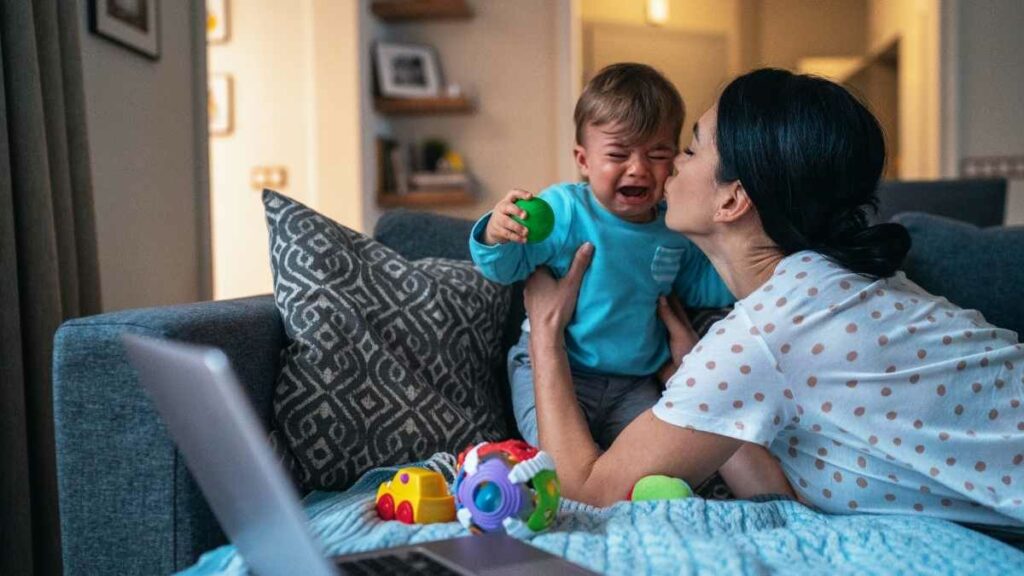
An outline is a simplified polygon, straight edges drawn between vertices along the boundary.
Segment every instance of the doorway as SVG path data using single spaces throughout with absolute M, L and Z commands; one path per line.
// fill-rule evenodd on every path
M 668 78 L 678 89 L 686 105 L 687 123 L 691 123 L 714 103 L 717 93 L 729 77 L 727 39 L 722 35 L 621 24 L 597 22 L 583 24 L 584 83 L 606 66 L 619 62 L 637 62 L 652 66 Z M 691 58 L 679 57 L 687 54 L 700 56 Z

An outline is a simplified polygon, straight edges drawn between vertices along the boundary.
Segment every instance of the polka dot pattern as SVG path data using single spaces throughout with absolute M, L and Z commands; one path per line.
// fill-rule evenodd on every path
M 771 282 L 741 301 L 729 318 L 715 325 L 690 355 L 654 413 L 667 422 L 765 445 L 787 464 L 785 468 L 808 501 L 828 512 L 888 510 L 977 522 L 1009 515 L 1024 521 L 1024 504 L 1011 506 L 1012 495 L 1024 475 L 1024 409 L 1016 383 L 1024 384 L 1024 348 L 1003 331 L 994 331 L 978 314 L 962 312 L 949 302 L 924 293 L 898 275 L 876 281 L 829 267 L 826 260 L 810 252 L 787 258 Z

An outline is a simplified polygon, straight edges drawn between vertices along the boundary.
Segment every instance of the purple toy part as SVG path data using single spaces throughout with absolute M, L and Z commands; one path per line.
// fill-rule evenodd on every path
M 458 489 L 458 499 L 464 507 L 470 511 L 473 523 L 485 532 L 503 531 L 503 520 L 508 517 L 518 517 L 520 511 L 525 503 L 523 490 L 508 479 L 509 468 L 502 458 L 490 458 L 480 464 L 476 472 L 470 476 L 465 476 Z M 475 500 L 475 493 L 478 488 L 488 482 L 497 486 L 501 495 L 501 501 L 495 510 L 488 512 L 477 507 Z
M 407 484 L 409 480 L 409 476 L 407 473 L 403 473 L 400 478 L 400 480 L 403 484 Z

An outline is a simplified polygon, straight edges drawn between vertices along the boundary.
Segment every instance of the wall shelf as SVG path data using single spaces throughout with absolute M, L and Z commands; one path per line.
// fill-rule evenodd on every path
M 375 102 L 375 109 L 380 113 L 390 115 L 415 115 L 438 114 L 464 114 L 472 112 L 474 108 L 473 104 L 468 98 L 460 97 L 412 98 L 398 98 L 376 97 Z
M 397 178 L 409 178 L 408 158 L 402 159 L 403 151 L 397 159 L 393 156 L 396 143 L 379 136 L 377 148 L 377 205 L 381 208 L 396 208 L 429 209 L 474 205 L 477 199 L 470 186 L 457 185 L 448 187 L 412 188 L 407 193 L 399 194 L 394 190 Z M 467 0 L 373 0 L 370 4 L 371 12 L 385 24 L 412 22 L 427 23 L 431 21 L 452 20 L 465 20 L 474 16 Z M 374 108 L 377 113 L 386 116 L 428 116 L 469 114 L 475 112 L 475 103 L 465 96 L 452 97 L 442 96 L 427 98 L 401 98 L 387 97 L 374 93 Z
M 398 194 L 386 191 L 379 191 L 377 197 L 379 206 L 383 208 L 403 207 L 410 208 L 420 208 L 444 206 L 460 206 L 473 204 L 477 198 L 468 190 L 463 188 L 454 188 L 450 189 L 441 189 L 426 191 L 411 191 L 405 194 Z
M 371 9 L 375 16 L 384 21 L 398 22 L 407 21 L 438 20 L 467 19 L 474 15 L 465 0 L 376 0 L 371 4 Z

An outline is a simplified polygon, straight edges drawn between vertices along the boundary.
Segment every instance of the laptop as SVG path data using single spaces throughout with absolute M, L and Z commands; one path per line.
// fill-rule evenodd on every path
M 317 576 L 344 574 L 594 574 L 574 564 L 504 534 L 465 537 L 327 558 L 311 534 L 295 488 L 273 455 L 260 422 L 235 377 L 226 355 L 219 350 L 129 334 L 122 337 L 131 361 L 181 453 L 221 525 L 252 571 L 262 576 L 303 574 Z

